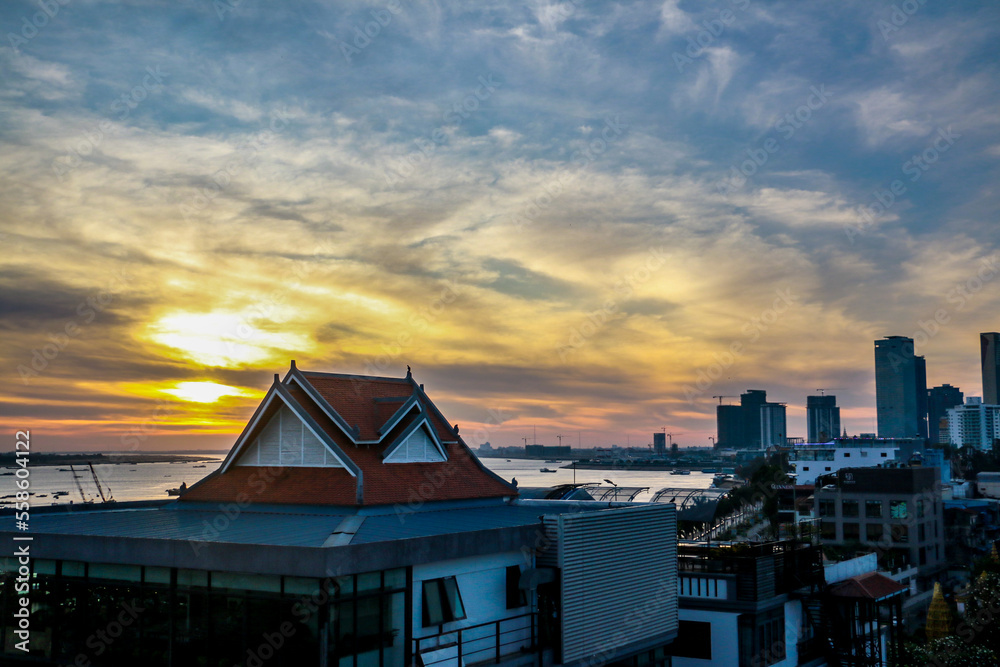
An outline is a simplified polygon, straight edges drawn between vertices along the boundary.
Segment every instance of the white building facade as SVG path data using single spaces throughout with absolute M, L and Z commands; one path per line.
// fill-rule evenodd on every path
M 994 439 L 1000 437 L 1000 405 L 992 405 L 983 403 L 980 397 L 967 397 L 964 405 L 947 410 L 948 420 L 949 437 L 951 444 L 961 447 L 967 446 L 982 450 L 989 450 L 992 446 Z

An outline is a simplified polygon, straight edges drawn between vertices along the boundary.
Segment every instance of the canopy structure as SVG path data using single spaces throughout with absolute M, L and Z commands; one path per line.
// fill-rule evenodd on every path
M 605 501 L 630 502 L 641 493 L 649 490 L 649 487 L 631 487 L 617 486 L 607 487 L 600 486 L 596 487 L 587 487 L 586 491 L 597 501 Z
M 656 492 L 650 502 L 659 503 L 673 503 L 677 505 L 678 511 L 690 508 L 703 503 L 712 501 L 716 502 L 728 493 L 728 489 L 721 489 L 711 488 L 707 489 L 691 488 L 663 488 Z

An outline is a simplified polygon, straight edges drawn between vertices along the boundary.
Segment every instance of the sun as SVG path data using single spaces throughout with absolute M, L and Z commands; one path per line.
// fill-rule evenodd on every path
M 166 315 L 150 325 L 146 336 L 151 340 L 174 349 L 186 358 L 206 366 L 233 368 L 249 366 L 286 357 L 288 351 L 305 351 L 313 346 L 306 336 L 296 333 L 268 331 L 265 327 L 267 322 L 258 322 L 261 318 L 257 313 L 217 312 L 205 313 L 182 312 Z
M 167 393 L 189 402 L 206 403 L 213 403 L 225 396 L 246 396 L 248 392 L 235 387 L 208 381 L 199 382 L 182 382 L 177 384 L 171 389 L 162 389 L 162 393 Z

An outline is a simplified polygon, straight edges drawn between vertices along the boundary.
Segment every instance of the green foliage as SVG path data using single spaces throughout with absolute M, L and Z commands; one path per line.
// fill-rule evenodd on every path
M 997 664 L 997 655 L 993 650 L 975 642 L 969 642 L 960 637 L 954 635 L 931 641 L 925 645 L 907 644 L 898 664 L 899 667 L 925 667 L 932 665 L 943 667 L 983 667 Z

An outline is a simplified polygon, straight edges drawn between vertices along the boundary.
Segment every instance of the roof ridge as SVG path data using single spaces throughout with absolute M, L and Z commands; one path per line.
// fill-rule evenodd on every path
M 381 381 L 388 381 L 403 384 L 409 384 L 408 378 L 391 377 L 385 376 L 377 376 L 357 374 L 352 374 L 334 373 L 319 371 L 308 371 L 299 369 L 299 372 L 307 376 L 313 375 L 323 377 L 351 379 L 359 379 Z

